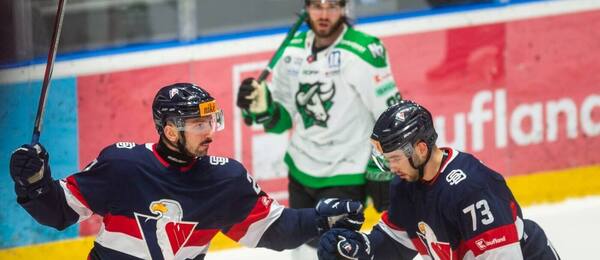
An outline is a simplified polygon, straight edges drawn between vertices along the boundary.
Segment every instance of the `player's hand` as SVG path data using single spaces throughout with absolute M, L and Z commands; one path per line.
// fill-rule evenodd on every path
M 347 199 L 328 198 L 326 199 L 321 199 L 318 203 L 315 208 L 320 218 L 319 221 L 319 233 L 325 232 L 331 228 L 345 228 L 353 230 L 359 230 L 364 222 L 364 217 L 363 206 L 361 202 Z
M 270 98 L 270 94 L 268 90 L 264 81 L 259 83 L 253 78 L 245 78 L 242 82 L 238 91 L 237 100 L 237 106 L 250 112 L 254 114 L 261 114 L 267 112 L 268 107 L 271 102 Z
M 361 232 L 344 229 L 340 229 L 334 228 L 322 235 L 320 239 L 317 253 L 320 260 L 333 260 L 342 259 L 365 260 L 369 260 L 373 258 L 369 239 L 367 235 Z
M 25 197 L 34 198 L 45 192 L 45 185 L 51 180 L 49 164 L 49 155 L 41 144 L 32 145 L 26 144 L 13 151 L 10 162 L 10 174 L 15 183 L 15 188 L 18 197 Z

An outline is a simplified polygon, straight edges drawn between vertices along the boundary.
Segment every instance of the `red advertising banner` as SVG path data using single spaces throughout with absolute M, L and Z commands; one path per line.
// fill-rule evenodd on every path
M 584 166 L 600 163 L 600 136 L 600 54 L 597 50 L 600 45 L 600 11 L 589 12 L 405 35 L 398 35 L 381 38 L 388 50 L 397 85 L 404 98 L 417 101 L 432 111 L 439 134 L 438 145 L 448 145 L 474 154 L 494 169 L 507 176 Z M 287 183 L 283 156 L 287 142 L 287 135 L 266 134 L 258 127 L 248 127 L 244 125 L 235 104 L 235 91 L 242 79 L 249 76 L 257 76 L 272 53 L 255 54 L 206 60 L 105 74 L 80 77 L 78 81 L 80 162 L 82 166 L 93 160 L 102 148 L 117 141 L 156 142 L 158 138 L 152 120 L 150 108 L 154 94 L 162 86 L 177 82 L 194 82 L 205 88 L 215 97 L 226 116 L 226 129 L 217 134 L 210 150 L 211 154 L 239 159 L 258 180 L 264 190 L 285 204 Z M 82 225 L 82 234 L 93 234 L 93 225 Z

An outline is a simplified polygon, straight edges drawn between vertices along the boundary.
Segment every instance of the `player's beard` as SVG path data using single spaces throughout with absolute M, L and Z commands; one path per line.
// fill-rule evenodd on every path
M 329 29 L 329 30 L 324 31 L 320 30 L 318 26 L 319 20 L 316 21 L 310 20 L 309 21 L 310 26 L 313 31 L 317 37 L 325 38 L 330 37 L 337 33 L 341 28 L 344 23 L 344 20 L 342 16 L 341 18 L 336 21 Z
M 192 149 L 188 148 L 186 148 L 187 152 L 191 155 L 198 158 L 207 155 L 209 147 L 209 144 L 213 141 L 211 137 L 207 138 L 203 141 L 199 143 L 196 147 L 192 147 Z

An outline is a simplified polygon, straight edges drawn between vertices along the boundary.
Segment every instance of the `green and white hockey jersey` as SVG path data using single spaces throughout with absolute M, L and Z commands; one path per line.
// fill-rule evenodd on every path
M 400 99 L 387 58 L 386 50 L 378 38 L 362 33 L 347 26 L 341 35 L 332 45 L 312 56 L 311 49 L 314 37 L 312 31 L 298 33 L 291 41 L 279 59 L 273 70 L 273 76 L 269 89 L 275 105 L 269 109 L 270 114 L 277 114 L 271 122 L 263 123 L 267 132 L 281 132 L 294 126 L 290 143 L 285 156 L 285 162 L 289 168 L 292 177 L 307 187 L 318 188 L 333 186 L 365 184 L 365 172 L 370 156 L 371 147 L 369 139 L 376 119 L 389 106 L 396 103 Z

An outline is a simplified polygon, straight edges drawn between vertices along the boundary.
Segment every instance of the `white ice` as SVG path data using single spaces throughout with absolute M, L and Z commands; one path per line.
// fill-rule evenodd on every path
M 600 237 L 600 196 L 593 196 L 579 199 L 571 199 L 558 203 L 537 205 L 523 208 L 523 213 L 524 217 L 536 221 L 545 231 L 560 255 L 562 259 L 588 259 L 593 258 L 593 249 L 599 246 Z M 249 259 L 258 260 L 287 260 L 292 258 L 289 250 L 278 252 L 260 248 L 256 249 L 241 248 L 214 252 L 209 252 L 206 258 L 208 260 L 245 260 Z

